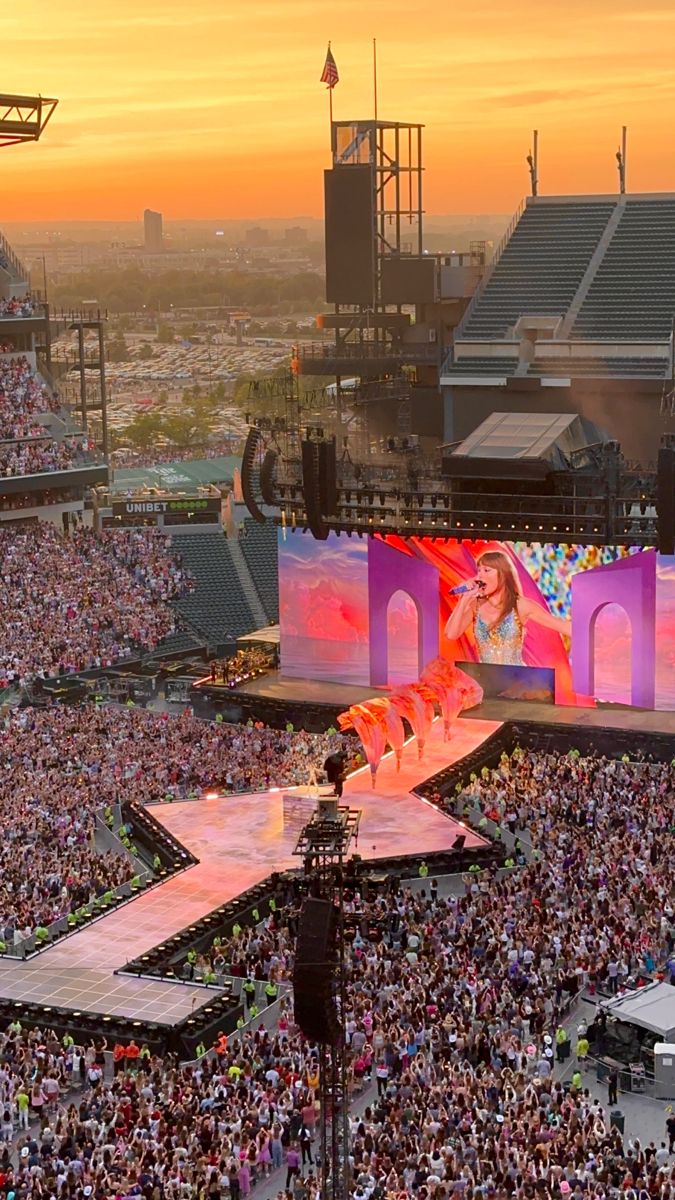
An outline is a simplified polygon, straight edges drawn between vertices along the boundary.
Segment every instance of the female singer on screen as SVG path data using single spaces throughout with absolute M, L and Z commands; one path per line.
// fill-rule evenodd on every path
M 499 551 L 487 551 L 478 558 L 476 576 L 468 585 L 469 589 L 461 596 L 445 627 L 445 636 L 451 640 L 459 639 L 472 625 L 480 662 L 507 665 L 526 665 L 522 655 L 525 630 L 529 621 L 569 637 L 571 633 L 571 621 L 555 616 L 532 600 L 526 598 L 521 594 L 516 572 L 507 555 Z

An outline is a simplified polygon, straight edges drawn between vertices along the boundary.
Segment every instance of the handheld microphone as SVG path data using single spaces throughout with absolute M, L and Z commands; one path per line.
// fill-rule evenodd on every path
M 450 590 L 449 595 L 452 596 L 465 594 L 471 592 L 476 588 L 482 590 L 485 586 L 483 581 L 478 580 L 464 583 L 455 587 Z

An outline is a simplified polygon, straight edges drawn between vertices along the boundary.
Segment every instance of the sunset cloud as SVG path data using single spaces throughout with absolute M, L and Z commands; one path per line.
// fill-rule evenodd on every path
M 137 217 L 148 203 L 170 217 L 322 215 L 322 170 L 327 164 L 328 116 L 326 90 L 318 83 L 327 41 L 331 39 L 341 78 L 334 95 L 336 118 L 372 114 L 372 36 L 379 37 L 379 110 L 382 117 L 425 123 L 426 207 L 430 212 L 505 212 L 514 209 L 528 185 L 525 159 L 533 126 L 540 129 L 542 191 L 615 190 L 615 151 L 621 125 L 629 126 L 629 184 L 633 190 L 675 190 L 671 158 L 662 152 L 669 139 L 668 113 L 674 90 L 675 10 L 658 4 L 642 10 L 635 0 L 570 0 L 542 5 L 532 0 L 482 0 L 451 11 L 439 0 L 419 0 L 413 11 L 406 0 L 247 0 L 138 1 L 25 0 L 20 9 L 0 17 L 4 90 L 58 96 L 60 105 L 42 143 L 3 151 L 0 220 Z

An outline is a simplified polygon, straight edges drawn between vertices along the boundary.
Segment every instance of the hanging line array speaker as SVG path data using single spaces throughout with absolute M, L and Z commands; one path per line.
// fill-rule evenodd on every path
M 255 499 L 253 482 L 254 466 L 256 456 L 262 436 L 260 430 L 255 427 L 250 427 L 248 433 L 242 458 L 241 482 L 243 498 L 249 512 L 256 522 L 261 524 L 266 523 L 266 518 L 260 509 Z

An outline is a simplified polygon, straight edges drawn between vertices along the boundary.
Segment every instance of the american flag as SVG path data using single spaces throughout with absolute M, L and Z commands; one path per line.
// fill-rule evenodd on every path
M 325 63 L 322 74 L 320 78 L 320 82 L 325 83 L 331 90 L 339 81 L 339 76 L 337 67 L 329 43 Z

